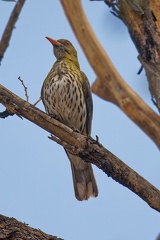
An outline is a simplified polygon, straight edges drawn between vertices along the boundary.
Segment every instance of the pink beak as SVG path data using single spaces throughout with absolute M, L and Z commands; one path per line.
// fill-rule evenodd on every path
M 50 42 L 54 47 L 54 45 L 59 46 L 61 45 L 58 41 L 53 39 L 49 37 L 46 37 L 46 39 L 50 41 Z

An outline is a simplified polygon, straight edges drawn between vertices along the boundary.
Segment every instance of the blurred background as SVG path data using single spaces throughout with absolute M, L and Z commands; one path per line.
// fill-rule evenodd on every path
M 1 144 L 0 171 L 0 214 L 15 218 L 32 226 L 53 235 L 69 240 L 77 239 L 126 240 L 144 239 L 148 240 L 156 238 L 160 232 L 160 220 L 159 213 L 152 209 L 141 199 L 132 192 L 105 175 L 102 171 L 94 166 L 94 170 L 99 190 L 98 198 L 82 202 L 77 201 L 74 196 L 70 164 L 64 151 L 61 147 L 46 137 L 50 134 L 28 121 L 14 116 L 0 120 L 0 140 Z M 9 47 L 6 52 L 0 68 L 0 83 L 19 96 L 25 99 L 24 89 L 18 79 L 20 75 L 28 88 L 29 102 L 34 104 L 40 96 L 41 87 L 46 76 L 55 61 L 52 46 L 44 37 L 48 36 L 56 39 L 65 38 L 71 41 L 77 50 L 81 68 L 86 74 L 92 85 L 96 77 L 72 31 L 59 1 L 49 1 L 27 0 L 22 10 L 11 39 Z M 159 175 L 160 163 L 159 150 L 155 145 L 139 128 L 114 105 L 93 95 L 94 105 L 94 114 L 92 130 L 92 137 L 99 136 L 99 141 L 109 150 L 156 187 L 160 187 Z M 151 101 L 147 80 L 144 71 L 139 76 L 137 73 L 141 65 L 137 58 L 138 54 L 123 23 L 111 14 L 109 9 L 102 1 L 94 2 L 83 0 L 83 6 L 89 21 L 100 42 L 110 57 L 120 74 L 126 81 L 153 110 L 157 112 Z M 16 3 L 0 1 L 0 34 L 2 34 L 11 12 Z M 36 106 L 44 110 L 42 102 Z M 0 111 L 4 111 L 4 107 L 0 105 Z

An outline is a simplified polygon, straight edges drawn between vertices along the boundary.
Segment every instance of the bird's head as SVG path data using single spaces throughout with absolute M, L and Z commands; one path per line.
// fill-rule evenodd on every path
M 50 42 L 53 46 L 54 48 L 54 54 L 57 59 L 57 60 L 61 60 L 61 59 L 65 58 L 75 61 L 73 60 L 77 59 L 77 52 L 72 44 L 69 40 L 63 39 L 55 40 L 49 37 L 46 37 Z

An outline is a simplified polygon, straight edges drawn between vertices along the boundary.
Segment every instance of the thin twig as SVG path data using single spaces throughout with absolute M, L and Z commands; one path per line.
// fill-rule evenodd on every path
M 25 92 L 26 100 L 28 103 L 29 99 L 27 88 L 25 85 L 23 80 L 22 80 L 20 76 L 19 75 L 18 80 L 20 80 L 20 82 L 21 82 Z
M 2 36 L 0 44 L 0 62 L 1 62 L 3 57 L 6 50 L 9 45 L 10 37 L 11 39 L 12 32 L 15 27 L 15 24 L 18 19 L 20 13 L 25 2 L 25 0 L 18 0 L 18 1 L 15 6 L 11 14 L 8 22 Z
M 41 97 L 32 105 L 35 106 L 42 100 Z

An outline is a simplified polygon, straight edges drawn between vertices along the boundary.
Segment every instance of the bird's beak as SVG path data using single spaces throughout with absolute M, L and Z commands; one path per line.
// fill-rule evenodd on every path
M 55 46 L 60 46 L 61 45 L 58 41 L 53 39 L 49 37 L 46 37 L 46 39 L 50 41 L 50 42 L 53 46 L 57 45 Z

